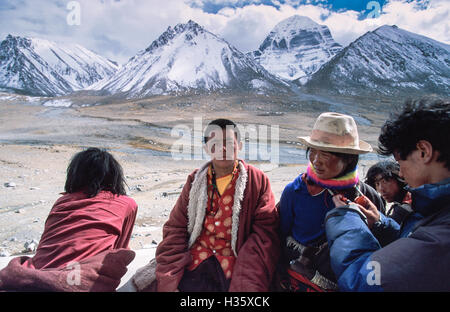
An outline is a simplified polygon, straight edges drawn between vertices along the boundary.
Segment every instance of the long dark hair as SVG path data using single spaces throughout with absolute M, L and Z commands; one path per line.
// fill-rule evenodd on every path
M 109 191 L 114 194 L 119 195 L 126 195 L 125 182 L 122 167 L 111 154 L 104 150 L 97 148 L 88 148 L 88 149 L 78 153 L 73 157 L 67 169 L 67 176 L 65 186 L 65 191 L 68 193 L 73 193 L 83 191 L 89 198 L 94 197 L 102 190 Z
M 365 183 L 369 185 L 376 190 L 376 183 L 375 179 L 379 174 L 383 179 L 390 180 L 395 180 L 399 188 L 399 192 L 396 196 L 395 201 L 401 202 L 407 192 L 405 188 L 406 183 L 399 175 L 400 167 L 398 163 L 389 160 L 387 161 L 382 161 L 377 163 L 370 167 L 366 175 Z
M 399 174 L 400 168 L 399 164 L 393 161 L 388 160 L 386 161 L 382 161 L 375 164 L 371 166 L 367 172 L 366 176 L 365 183 L 369 185 L 375 189 L 375 180 L 378 175 L 381 175 L 382 178 L 387 180 L 394 179 L 398 182 L 400 187 L 402 188 L 406 186 L 406 184 L 404 180 L 400 178 Z

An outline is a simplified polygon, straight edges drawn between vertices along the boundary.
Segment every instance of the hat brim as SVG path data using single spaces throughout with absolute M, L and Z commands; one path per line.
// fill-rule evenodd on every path
M 343 153 L 346 154 L 355 154 L 357 155 L 362 154 L 369 153 L 373 151 L 373 149 L 370 144 L 364 141 L 360 140 L 359 143 L 359 148 L 343 147 L 338 146 L 330 144 L 316 142 L 311 140 L 309 136 L 304 136 L 302 137 L 297 137 L 302 144 L 312 148 L 318 149 L 323 151 Z

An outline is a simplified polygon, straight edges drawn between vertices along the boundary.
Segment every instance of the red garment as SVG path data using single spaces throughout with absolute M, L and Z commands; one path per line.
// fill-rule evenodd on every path
M 202 232 L 190 250 L 193 260 L 188 268 L 191 271 L 198 267 L 202 262 L 212 256 L 216 257 L 222 268 L 227 279 L 231 278 L 234 264 L 236 259 L 231 249 L 232 213 L 232 206 L 234 202 L 235 184 L 238 177 L 238 171 L 233 176 L 232 180 L 220 197 L 217 191 L 210 189 L 208 193 L 208 211 L 206 215 Z M 212 178 L 210 172 L 208 175 L 208 185 L 212 185 Z M 210 211 L 214 211 L 217 208 L 216 214 L 208 213 Z M 211 198 L 214 192 L 213 202 L 211 208 Z
M 102 190 L 96 197 L 89 198 L 82 192 L 65 194 L 56 201 L 46 221 L 44 231 L 34 257 L 27 261 L 26 265 L 37 269 L 56 268 L 64 267 L 72 261 L 79 261 L 98 254 L 106 250 L 127 248 L 137 213 L 137 206 L 134 200 L 126 196 L 118 196 Z
M 76 269 L 54 268 L 43 270 L 34 269 L 25 266 L 25 262 L 29 261 L 29 257 L 23 256 L 12 259 L 4 269 L 0 271 L 0 291 L 32 291 L 75 292 L 113 292 L 120 284 L 121 278 L 127 273 L 127 267 L 133 260 L 135 256 L 135 252 L 127 249 L 119 249 L 115 250 L 108 250 L 97 255 L 80 261 L 77 270 L 79 270 L 79 282 L 74 281 Z
M 243 198 L 239 202 L 240 208 L 236 226 L 237 232 L 231 236 L 237 240 L 231 246 L 235 248 L 237 256 L 233 269 L 229 291 L 268 291 L 280 252 L 280 243 L 277 230 L 279 220 L 278 213 L 268 177 L 260 170 L 241 161 L 239 167 L 239 176 L 247 178 L 242 181 L 243 185 L 239 185 L 239 177 L 236 183 L 236 193 L 244 187 Z M 163 239 L 156 249 L 156 271 L 157 291 L 176 291 L 186 269 L 191 264 L 192 258 L 189 249 L 189 241 L 196 231 L 197 227 L 203 227 L 204 218 L 195 218 L 200 212 L 206 210 L 207 194 L 204 202 L 197 205 L 197 200 L 202 197 L 201 192 L 207 188 L 206 174 L 207 164 L 189 175 L 182 191 L 168 219 L 163 228 Z M 199 180 L 204 187 L 197 188 L 197 179 L 205 175 L 205 180 Z M 188 230 L 191 225 L 194 230 L 191 234 Z M 197 209 L 196 215 L 189 209 Z M 194 219 L 190 219 L 191 214 Z M 200 193 L 192 193 L 196 191 Z
M 321 288 L 317 285 L 312 282 L 306 277 L 299 273 L 290 269 L 287 269 L 287 273 L 289 274 L 289 288 L 288 290 L 292 292 L 325 292 L 325 290 Z
M 410 192 L 406 192 L 406 193 L 402 201 L 402 203 L 408 204 L 411 205 L 412 203 L 412 199 L 411 194 Z

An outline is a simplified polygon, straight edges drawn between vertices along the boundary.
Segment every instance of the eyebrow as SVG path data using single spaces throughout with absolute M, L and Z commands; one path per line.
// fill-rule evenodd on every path
M 311 152 L 320 152 L 322 155 L 327 156 L 333 156 L 333 154 L 331 153 L 326 151 L 316 150 L 313 151 L 312 149 Z
M 218 142 L 229 141 L 233 141 L 234 143 L 235 139 L 236 138 L 225 138 L 221 140 L 217 138 L 212 138 L 207 141 L 209 142 Z
M 375 183 L 380 181 L 383 180 L 391 180 L 395 178 L 385 175 L 382 176 L 378 178 L 374 178 L 374 181 Z

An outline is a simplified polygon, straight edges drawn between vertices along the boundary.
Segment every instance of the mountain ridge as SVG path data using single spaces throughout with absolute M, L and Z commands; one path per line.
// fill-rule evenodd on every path
M 278 87 L 287 87 L 286 83 L 278 79 L 223 39 L 205 29 L 190 19 L 187 23 L 170 27 L 145 49 L 140 51 L 134 56 L 112 77 L 94 85 L 89 89 L 125 95 L 129 98 L 155 95 L 201 91 L 206 92 L 224 89 L 244 89 L 251 90 L 274 89 Z
M 396 26 L 384 25 L 372 31 L 368 32 L 358 38 L 346 47 L 312 76 L 305 86 L 309 91 L 326 90 L 343 95 L 349 95 L 379 93 L 385 95 L 398 95 L 412 93 L 450 94 L 450 46 L 427 37 L 407 31 Z
M 364 34 L 344 48 L 335 42 L 326 26 L 321 25 L 306 17 L 294 15 L 276 25 L 256 51 L 244 54 L 221 37 L 207 30 L 192 20 L 169 27 L 156 39 L 121 66 L 77 44 L 65 45 L 42 39 L 8 35 L 0 44 L 0 90 L 9 92 L 45 96 L 55 96 L 66 95 L 79 90 L 100 95 L 115 95 L 128 98 L 139 98 L 156 95 L 220 92 L 253 92 L 261 94 L 290 92 L 294 88 L 307 93 L 346 95 L 381 95 L 385 96 L 427 93 L 450 95 L 450 45 L 432 39 L 394 26 L 384 25 Z M 295 67 L 300 65 L 295 62 L 306 57 L 311 67 L 310 75 L 294 69 L 291 77 L 276 74 L 285 65 Z M 268 68 L 261 63 L 263 53 L 268 51 L 274 57 L 276 68 Z M 322 54 L 318 52 L 324 46 L 334 52 Z
M 114 73 L 118 68 L 114 63 L 99 55 L 77 44 L 60 44 L 43 39 L 14 36 L 10 34 L 0 44 L 0 88 L 14 90 L 25 93 L 48 96 L 62 95 L 82 89 Z

